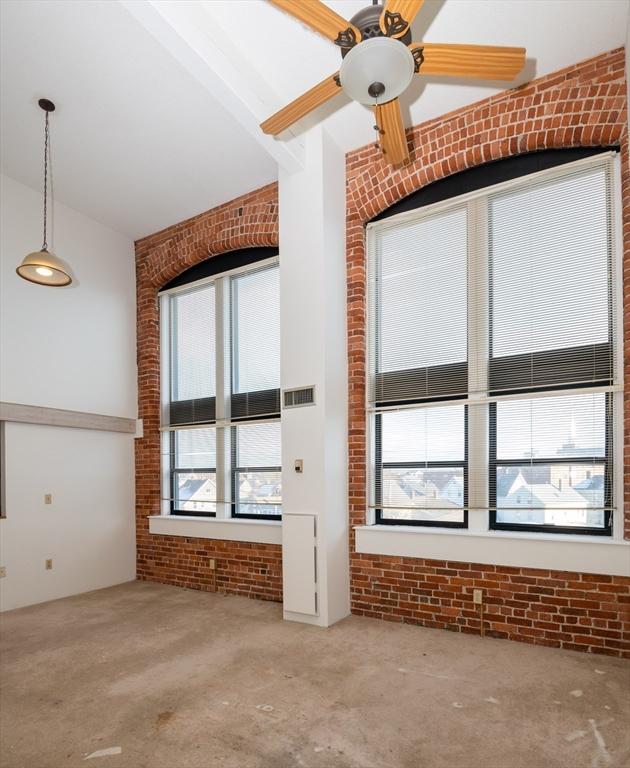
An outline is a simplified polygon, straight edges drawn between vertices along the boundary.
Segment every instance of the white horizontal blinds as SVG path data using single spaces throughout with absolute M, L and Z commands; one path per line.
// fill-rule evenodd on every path
M 217 491 L 216 474 L 216 429 L 212 428 L 177 429 L 170 433 L 168 442 L 164 441 L 169 454 L 162 459 L 171 465 L 172 485 L 170 499 L 172 512 L 176 514 L 195 515 L 216 515 Z
M 615 336 L 616 257 L 614 252 L 613 161 L 608 154 L 511 181 L 371 226 L 368 231 L 369 385 L 372 490 L 371 499 L 377 522 L 434 525 L 466 525 L 466 509 L 489 509 L 489 527 L 610 535 L 613 500 L 614 391 L 616 385 Z
M 464 406 L 442 406 L 377 414 L 376 421 L 378 442 L 375 487 L 376 504 L 380 514 L 380 521 L 419 522 L 440 525 L 460 525 L 464 523 L 467 500 L 466 479 L 466 414 Z
M 613 227 L 610 159 L 604 158 L 590 167 L 569 168 L 544 181 L 526 181 L 517 188 L 488 196 L 490 287 L 490 357 L 488 367 L 489 394 L 500 396 L 490 407 L 489 442 L 489 498 L 496 528 L 517 528 L 525 525 L 545 530 L 608 532 L 613 495 L 613 396 L 605 390 L 615 382 Z M 522 393 L 522 399 L 500 400 L 515 392 Z M 589 387 L 589 393 L 578 393 L 581 387 Z
M 467 210 L 464 205 L 454 209 L 399 224 L 380 227 L 371 233 L 370 288 L 373 309 L 370 314 L 371 400 L 378 405 L 415 402 L 467 394 Z
M 280 415 L 280 337 L 279 266 L 273 266 L 250 272 L 232 279 L 232 393 L 231 406 L 233 419 Z
M 279 273 L 277 262 L 264 264 L 215 276 L 188 289 L 177 289 L 162 298 L 164 338 L 163 365 L 169 363 L 161 378 L 168 388 L 162 394 L 165 415 L 162 424 L 162 492 L 164 513 L 223 517 L 231 515 L 274 519 L 281 515 L 279 316 Z
M 517 390 L 612 383 L 614 377 L 612 331 L 612 239 L 611 186 L 609 162 L 594 168 L 573 170 L 551 180 L 525 183 L 517 188 L 491 195 L 488 200 L 490 276 L 491 350 L 489 369 L 489 390 L 496 394 Z
M 261 517 L 278 517 L 281 513 L 282 488 L 281 483 L 281 461 L 280 422 L 243 424 L 232 428 L 233 482 L 234 515 L 238 516 Z
M 170 296 L 171 346 L 171 368 L 170 425 L 195 424 L 214 422 L 216 415 L 216 349 L 215 316 L 215 286 L 211 284 L 185 293 Z
M 585 394 L 570 394 L 523 400 L 504 400 L 491 405 L 493 424 L 491 446 L 491 495 L 496 501 L 496 522 L 503 525 L 531 525 L 548 527 L 605 529 L 612 498 L 612 468 L 610 439 L 612 431 L 612 399 L 610 394 L 589 392 Z

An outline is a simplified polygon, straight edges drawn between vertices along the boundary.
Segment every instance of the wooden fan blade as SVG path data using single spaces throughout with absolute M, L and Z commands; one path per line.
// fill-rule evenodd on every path
M 422 52 L 418 74 L 428 74 L 510 81 L 516 77 L 525 65 L 526 48 L 517 47 L 424 43 L 413 43 L 408 46 L 412 52 L 420 48 Z
M 274 5 L 288 13 L 335 43 L 343 47 L 350 47 L 361 40 L 361 34 L 357 27 L 351 24 L 319 0 L 268 0 Z
M 334 96 L 341 91 L 338 79 L 338 72 L 324 80 L 296 99 L 262 123 L 261 127 L 264 133 L 277 135 L 304 116 Z
M 380 19 L 379 24 L 382 32 L 387 36 L 397 38 L 402 36 L 411 25 L 415 17 L 422 7 L 424 0 L 386 0 Z
M 380 135 L 379 141 L 385 160 L 395 166 L 403 165 L 409 161 L 409 155 L 399 100 L 395 99 L 384 104 L 375 106 L 375 116 Z

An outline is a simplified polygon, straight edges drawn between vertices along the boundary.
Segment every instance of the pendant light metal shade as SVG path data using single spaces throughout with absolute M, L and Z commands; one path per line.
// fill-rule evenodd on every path
M 31 282 L 48 286 L 67 286 L 72 282 L 72 278 L 68 273 L 67 268 L 56 255 L 46 249 L 30 253 L 26 256 L 16 270 L 17 274 L 23 278 Z
M 42 285 L 60 287 L 70 285 L 72 281 L 69 268 L 53 253 L 48 250 L 47 243 L 47 205 L 49 153 L 49 113 L 55 110 L 55 106 L 53 102 L 47 99 L 40 99 L 38 104 L 45 113 L 44 151 L 44 176 L 43 233 L 43 241 L 41 250 L 29 253 L 15 270 L 19 276 L 30 282 Z

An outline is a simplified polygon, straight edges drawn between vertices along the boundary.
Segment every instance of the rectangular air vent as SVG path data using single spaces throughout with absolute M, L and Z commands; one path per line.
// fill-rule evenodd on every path
M 309 387 L 306 387 L 288 390 L 283 390 L 283 408 L 290 408 L 314 405 L 315 403 L 315 399 L 314 395 L 315 389 L 313 385 Z

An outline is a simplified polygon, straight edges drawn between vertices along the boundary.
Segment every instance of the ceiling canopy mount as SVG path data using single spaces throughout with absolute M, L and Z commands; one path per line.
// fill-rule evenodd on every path
M 55 111 L 56 107 L 54 103 L 50 100 L 45 98 L 38 99 L 38 104 L 42 110 L 46 112 L 50 112 Z

